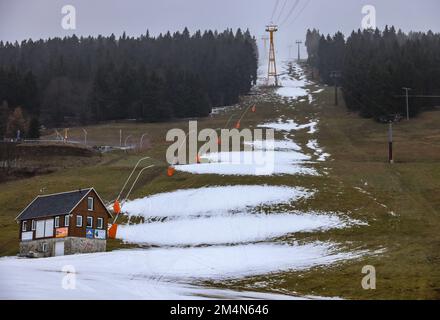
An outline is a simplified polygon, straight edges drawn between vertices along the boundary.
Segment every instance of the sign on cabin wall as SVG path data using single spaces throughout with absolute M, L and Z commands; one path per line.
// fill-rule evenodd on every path
M 55 231 L 55 237 L 58 238 L 63 238 L 68 236 L 68 229 L 67 227 L 63 227 L 61 228 L 56 228 Z
M 94 237 L 94 230 L 92 229 L 86 229 L 86 238 L 93 239 Z
M 96 229 L 94 234 L 94 238 L 97 239 L 106 239 L 106 231 L 104 230 L 100 230 Z
M 24 241 L 28 241 L 33 240 L 33 231 L 29 231 L 27 232 L 22 232 L 21 240 Z

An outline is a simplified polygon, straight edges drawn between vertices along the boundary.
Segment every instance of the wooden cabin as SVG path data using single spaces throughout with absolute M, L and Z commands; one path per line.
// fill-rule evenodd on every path
M 90 188 L 47 195 L 39 195 L 15 218 L 20 225 L 20 256 L 35 257 L 45 257 L 81 253 L 101 252 L 106 250 L 107 231 L 108 219 L 112 216 L 94 188 Z

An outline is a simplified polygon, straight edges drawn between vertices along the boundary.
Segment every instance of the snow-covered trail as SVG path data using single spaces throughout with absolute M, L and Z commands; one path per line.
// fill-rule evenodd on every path
M 118 238 L 129 243 L 142 245 L 144 249 L 120 250 L 106 253 L 79 255 L 30 260 L 7 257 L 0 260 L 0 299 L 199 299 L 203 298 L 248 299 L 260 299 L 309 298 L 257 292 L 225 290 L 205 286 L 205 281 L 215 282 L 284 272 L 305 270 L 318 266 L 327 266 L 363 256 L 366 252 L 345 250 L 343 244 L 315 241 L 298 244 L 294 236 L 297 232 L 312 233 L 352 227 L 363 223 L 350 219 L 342 213 L 293 210 L 295 204 L 312 198 L 318 191 L 280 185 L 214 185 L 201 188 L 180 190 L 153 195 L 127 202 L 122 209 L 130 217 L 142 217 L 142 223 L 119 226 Z M 263 128 L 271 128 L 285 136 L 267 145 L 264 141 L 252 141 L 253 151 L 241 152 L 224 152 L 202 155 L 202 164 L 176 166 L 177 170 L 199 175 L 214 174 L 225 176 L 260 176 L 291 175 L 316 176 L 322 174 L 312 165 L 330 157 L 319 144 L 315 134 L 319 128 L 319 118 L 301 124 L 280 114 L 277 120 L 270 119 L 256 126 Z M 282 66 L 281 88 L 274 90 L 270 98 L 274 101 L 293 103 L 306 97 L 312 105 L 314 92 L 306 88 L 309 83 L 299 65 Z M 295 133 L 303 129 L 311 138 L 305 147 L 295 141 Z M 65 288 L 67 279 L 74 278 L 75 289 Z M 288 74 L 289 70 L 294 72 L 296 78 Z M 227 108 L 216 111 L 228 112 Z
M 217 281 L 289 270 L 303 270 L 317 265 L 321 266 L 356 257 L 362 253 L 340 253 L 334 246 L 323 243 L 306 245 L 248 244 L 240 246 L 188 248 L 120 250 L 106 253 L 88 254 L 29 260 L 30 259 L 8 258 L 0 259 L 0 282 L 2 286 L 0 293 L 0 299 L 156 299 L 193 299 L 200 295 L 211 295 L 214 290 L 194 285 L 200 280 Z M 276 295 L 259 293 L 242 293 L 229 290 L 215 290 L 219 296 L 226 298 L 239 298 L 244 296 L 251 298 L 279 299 L 284 297 Z

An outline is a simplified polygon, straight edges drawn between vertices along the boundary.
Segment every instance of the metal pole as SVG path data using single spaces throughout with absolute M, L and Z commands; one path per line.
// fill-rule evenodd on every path
M 120 147 L 122 147 L 122 129 L 119 130 L 120 140 Z
M 154 167 L 154 165 L 150 165 L 150 166 L 145 167 L 142 169 L 141 169 L 132 185 L 124 200 L 121 203 L 121 204 L 126 202 L 132 191 L 134 187 L 142 173 L 144 171 L 150 168 Z
M 388 139 L 389 149 L 389 163 L 392 164 L 394 163 L 393 154 L 393 122 L 391 121 L 390 120 L 389 125 Z
M 87 145 L 87 131 L 84 129 L 82 129 L 84 133 L 84 144 Z
M 302 43 L 302 41 L 296 41 L 296 43 L 298 46 L 298 63 L 300 60 L 300 46 Z
M 124 144 L 125 148 L 127 145 L 128 139 L 133 135 L 128 135 L 125 140 Z
M 406 94 L 406 106 L 407 120 L 410 120 L 409 111 L 409 91 L 413 89 L 405 87 L 401 89 L 405 90 Z
M 136 164 L 128 177 L 125 182 L 121 190 L 116 199 L 117 200 L 119 200 L 128 182 L 131 178 L 141 161 L 151 158 L 149 157 L 144 157 L 140 159 L 139 159 L 137 163 Z
M 406 90 L 406 104 L 407 116 L 407 120 L 409 120 L 409 103 L 408 90 Z
M 145 133 L 143 134 L 142 135 L 140 139 L 139 148 L 139 150 L 142 150 L 144 136 L 148 134 L 147 133 Z

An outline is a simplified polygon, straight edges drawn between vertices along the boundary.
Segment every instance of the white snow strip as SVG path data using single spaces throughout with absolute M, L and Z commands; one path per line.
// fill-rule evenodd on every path
M 269 141 L 261 140 L 256 140 L 252 142 L 245 142 L 244 144 L 253 146 L 255 150 L 278 150 L 276 151 L 291 150 L 299 151 L 302 149 L 301 148 L 298 144 L 293 141 L 289 139 L 290 140 L 278 140 L 267 142 Z
M 322 266 L 361 256 L 363 252 L 346 253 L 340 252 L 336 246 L 328 243 L 315 243 L 303 245 L 289 245 L 259 244 L 219 247 L 187 248 L 136 250 L 121 250 L 104 253 L 65 256 L 40 259 L 32 259 L 6 258 L 0 259 L 0 299 L 159 299 L 163 298 L 172 299 L 191 296 L 191 291 L 186 284 L 182 286 L 182 281 L 223 279 L 227 278 L 236 279 L 243 277 L 292 270 L 302 270 L 317 266 Z M 65 289 L 68 283 L 65 279 L 74 279 L 76 289 Z M 203 293 L 204 289 L 200 288 L 199 293 Z
M 316 139 L 312 140 L 309 140 L 308 144 L 307 142 L 307 147 L 315 151 L 315 155 L 318 156 L 318 161 L 326 161 L 331 155 L 328 153 L 323 152 L 323 151 L 322 147 L 321 149 Z
M 295 70 L 295 73 L 298 78 L 294 78 L 293 76 L 288 74 L 289 70 L 289 66 L 284 66 L 284 70 L 285 74 L 279 78 L 282 86 L 281 88 L 277 89 L 276 93 L 280 96 L 286 98 L 295 99 L 306 96 L 310 93 L 308 90 L 304 88 L 308 83 L 308 82 L 301 67 L 297 64 L 293 64 L 291 68 Z
M 315 176 L 319 175 L 315 169 L 296 164 L 284 164 L 272 166 L 265 166 L 261 167 L 256 170 L 255 166 L 246 164 L 213 163 L 197 164 L 175 166 L 176 170 L 193 174 L 210 174 L 225 175 L 248 176 L 261 176 L 284 175 L 311 175 Z
M 131 215 L 137 215 L 145 217 L 159 217 L 211 215 L 220 215 L 237 211 L 244 211 L 248 208 L 251 208 L 262 205 L 270 205 L 284 203 L 310 197 L 314 193 L 302 188 L 297 188 L 281 186 L 274 186 L 260 185 L 250 186 L 238 185 L 236 186 L 220 186 L 181 190 L 153 195 L 145 198 L 129 201 L 123 205 L 123 211 Z
M 304 161 L 310 160 L 310 156 L 294 151 L 285 152 L 283 151 L 244 151 L 242 152 L 228 152 L 212 153 L 201 156 L 202 161 L 206 160 L 208 163 L 184 165 L 175 166 L 175 170 L 196 174 L 242 175 L 266 176 L 273 175 L 319 175 L 315 169 L 304 166 Z
M 328 215 L 311 213 L 303 214 L 274 214 L 266 215 L 262 214 L 246 215 L 235 215 L 221 216 L 209 218 L 200 218 L 147 223 L 132 225 L 121 225 L 118 229 L 117 237 L 129 243 L 136 243 L 158 245 L 191 245 L 214 244 L 228 244 L 254 242 L 275 238 L 292 233 L 299 232 L 310 232 L 320 230 L 326 230 L 345 227 L 347 224 L 335 215 Z
M 294 120 L 288 118 L 285 122 L 284 120 L 280 118 L 275 122 L 271 122 L 258 125 L 258 127 L 263 128 L 268 128 L 273 129 L 277 131 L 283 131 L 287 132 L 300 130 L 305 129 L 309 129 L 308 133 L 314 134 L 317 130 L 316 128 L 318 124 L 318 121 L 316 120 L 306 124 L 300 124 L 302 125 L 297 124 Z
M 298 87 L 282 87 L 277 90 L 277 94 L 283 97 L 287 98 L 291 98 L 295 99 L 299 97 L 306 96 L 308 95 L 308 91 L 305 89 Z

